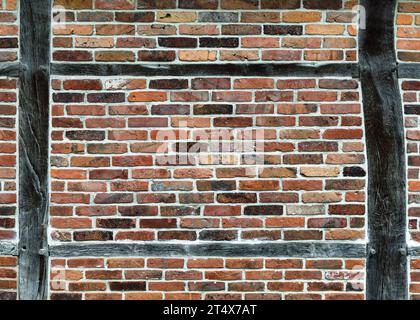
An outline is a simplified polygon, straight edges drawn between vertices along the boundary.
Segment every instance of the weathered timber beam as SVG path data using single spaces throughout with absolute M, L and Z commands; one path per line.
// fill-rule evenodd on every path
M 21 64 L 16 62 L 17 63 L 0 63 L 0 77 L 18 77 L 20 73 L 21 68 Z
M 20 0 L 20 46 L 21 62 L 23 67 L 20 73 L 19 102 L 19 237 L 19 298 L 25 300 L 45 299 L 48 285 L 47 268 L 48 264 L 47 257 L 42 254 L 42 250 L 47 248 L 47 237 L 46 232 L 48 205 L 48 162 L 49 110 L 49 81 L 51 0 L 36 1 L 32 0 Z
M 420 77 L 420 64 L 418 63 L 400 63 L 398 66 L 398 77 L 401 79 L 408 78 L 415 79 L 419 79 Z
M 303 76 L 308 77 L 337 76 L 358 78 L 359 74 L 359 69 L 358 64 L 345 64 L 341 63 L 331 64 L 284 64 L 274 63 L 268 64 L 264 63 L 252 64 L 177 64 L 152 64 L 148 65 L 132 64 L 63 64 L 52 64 L 51 73 L 55 75 L 88 76 L 115 76 L 119 75 L 128 76 L 219 76 L 223 75 L 240 76 L 287 76 L 296 77 Z
M 1 255 L 10 256 L 10 255 L 14 256 L 18 254 L 17 245 L 15 242 L 4 241 L 0 241 L 0 257 Z
M 376 1 L 372 0 L 364 0 L 360 3 L 366 10 L 366 29 L 360 29 L 360 47 L 361 83 L 363 95 L 368 164 L 368 214 L 369 236 L 369 253 L 367 263 L 367 299 L 374 300 L 384 300 L 407 299 L 406 212 L 406 166 L 405 157 L 403 112 L 397 72 L 397 65 L 394 42 L 394 22 L 397 0 Z
M 320 258 L 324 257 L 329 258 L 333 257 L 348 258 L 361 258 L 366 256 L 366 245 L 363 244 L 338 242 L 330 243 L 324 242 L 320 243 L 298 242 L 270 242 L 254 244 L 255 243 L 198 243 L 192 244 L 170 243 L 163 243 L 109 244 L 72 244 L 54 245 L 49 247 L 49 255 L 55 257 L 66 257 L 89 256 L 101 257 L 126 256 L 156 257 L 167 256 L 185 257 L 202 256 L 235 257 L 297 257 L 306 258 L 315 257 Z

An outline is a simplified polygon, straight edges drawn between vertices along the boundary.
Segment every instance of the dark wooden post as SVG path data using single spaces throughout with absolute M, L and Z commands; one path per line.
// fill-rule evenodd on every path
M 19 99 L 19 237 L 19 299 L 45 299 L 47 288 L 47 236 L 46 232 L 48 205 L 48 166 L 49 104 L 49 81 L 51 0 L 20 0 L 20 57 L 22 66 L 20 74 Z
M 394 23 L 397 0 L 363 0 L 362 5 L 366 11 L 366 30 L 360 30 L 360 48 L 361 80 L 366 130 L 368 165 L 368 204 L 369 244 L 367 264 L 367 299 L 382 300 L 407 299 L 406 199 L 406 166 L 405 155 L 403 113 L 398 78 L 394 34 Z

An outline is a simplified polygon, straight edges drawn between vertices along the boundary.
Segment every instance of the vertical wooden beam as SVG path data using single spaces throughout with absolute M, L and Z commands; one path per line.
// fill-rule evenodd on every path
M 45 299 L 47 290 L 47 270 L 48 262 L 44 252 L 47 252 L 47 236 L 46 232 L 48 205 L 48 162 L 49 158 L 48 149 L 49 123 L 49 85 L 51 0 L 20 0 L 20 54 L 22 69 L 20 73 L 19 100 L 19 236 L 19 298 L 26 300 Z
M 361 80 L 366 130 L 368 167 L 369 176 L 368 189 L 369 250 L 367 264 L 367 299 L 377 300 L 407 299 L 406 212 L 406 165 L 405 156 L 403 112 L 398 80 L 394 38 L 394 22 L 397 0 L 362 0 L 362 5 L 366 11 L 366 30 L 360 30 L 360 48 Z

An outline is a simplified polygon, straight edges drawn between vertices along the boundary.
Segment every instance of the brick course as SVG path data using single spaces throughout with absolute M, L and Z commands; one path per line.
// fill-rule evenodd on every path
M 107 299 L 112 300 L 181 300 L 197 300 L 201 299 L 214 300 L 303 300 L 364 300 L 364 269 L 365 261 L 361 259 L 303 259 L 299 258 L 279 259 L 256 258 L 250 259 L 216 258 L 135 258 L 82 258 L 55 259 L 51 261 L 51 284 L 50 298 L 54 300 L 66 299 L 87 300 Z
M 314 62 L 321 61 L 348 62 L 357 60 L 357 30 L 352 9 L 358 1 L 282 1 L 278 2 L 261 0 L 249 1 L 172 1 L 139 1 L 136 9 L 135 1 L 104 1 L 100 0 L 85 2 L 55 0 L 54 5 L 67 7 L 66 14 L 62 14 L 63 10 L 56 6 L 56 22 L 53 27 L 53 49 L 52 56 L 54 61 L 79 62 L 85 61 L 106 62 L 212 62 L 216 61 L 229 62 L 307 61 Z M 58 22 L 66 21 L 65 27 Z

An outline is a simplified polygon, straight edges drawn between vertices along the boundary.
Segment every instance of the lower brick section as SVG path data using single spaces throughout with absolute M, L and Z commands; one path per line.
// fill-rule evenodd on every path
M 411 260 L 410 282 L 410 299 L 415 300 L 420 300 L 420 257 Z
M 16 300 L 17 296 L 17 258 L 9 256 L 0 256 L 0 300 Z
M 51 262 L 50 298 L 54 300 L 66 299 L 89 300 L 101 299 L 126 300 L 163 299 L 167 300 L 188 299 L 198 300 L 203 299 L 213 300 L 270 299 L 301 300 L 305 299 L 322 300 L 364 299 L 365 259 L 347 259 L 251 258 L 242 259 L 236 258 L 141 258 L 127 257 L 125 258 L 54 258 Z

